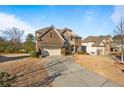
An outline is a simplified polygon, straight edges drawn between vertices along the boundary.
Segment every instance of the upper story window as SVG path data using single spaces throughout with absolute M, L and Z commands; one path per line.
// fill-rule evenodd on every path
M 53 33 L 51 31 L 50 36 L 51 39 L 53 37 Z
M 78 43 L 80 40 L 81 39 L 78 39 Z
M 80 42 L 80 39 L 76 39 L 76 42 Z
M 76 37 L 75 41 L 78 42 L 78 39 Z
M 55 38 L 55 33 L 51 32 L 50 34 L 50 38 Z
M 69 37 L 66 38 L 69 40 Z
M 73 37 L 71 37 L 71 41 L 73 41 Z

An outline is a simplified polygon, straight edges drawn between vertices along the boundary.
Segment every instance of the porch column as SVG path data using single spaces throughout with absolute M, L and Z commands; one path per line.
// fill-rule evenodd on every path
M 74 53 L 76 53 L 76 46 L 74 44 Z
M 103 55 L 105 55 L 105 48 L 103 48 Z
M 36 41 L 36 51 L 38 52 L 42 50 L 41 43 L 41 41 Z

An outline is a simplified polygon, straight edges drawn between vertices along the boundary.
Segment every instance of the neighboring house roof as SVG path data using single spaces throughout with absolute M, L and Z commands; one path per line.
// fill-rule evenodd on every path
M 81 41 L 84 43 L 92 42 L 96 42 L 98 40 L 98 36 L 89 36 L 83 40 Z
M 82 43 L 94 42 L 94 45 L 93 43 L 92 47 L 96 47 L 100 46 L 101 42 L 105 39 L 109 38 L 111 36 L 89 36 L 83 40 L 82 39 Z
M 71 29 L 67 28 L 61 29 L 57 29 L 52 25 L 49 27 L 43 28 L 36 31 L 35 32 L 40 34 L 41 35 L 37 38 L 41 37 L 46 34 L 49 30 L 54 29 L 58 32 L 56 33 L 59 33 L 61 37 L 61 38 L 65 39 L 62 37 L 62 35 L 65 31 L 69 31 L 71 36 L 75 37 L 76 38 L 81 38 L 81 37 L 75 34 Z
M 123 42 L 121 41 L 122 39 L 124 43 L 124 36 L 118 35 L 117 35 L 113 37 L 113 43 L 120 44 Z

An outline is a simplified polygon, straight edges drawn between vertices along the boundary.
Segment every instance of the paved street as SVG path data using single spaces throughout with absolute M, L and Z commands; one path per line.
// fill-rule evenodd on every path
M 55 87 L 119 87 L 123 85 L 120 85 L 104 78 L 100 76 L 93 72 L 89 71 L 88 70 L 83 68 L 77 64 L 74 63 L 71 59 L 72 56 L 63 57 L 59 56 L 53 56 L 44 58 L 43 57 L 44 65 L 47 69 L 48 74 L 51 79 L 52 77 L 52 80 L 51 85 Z

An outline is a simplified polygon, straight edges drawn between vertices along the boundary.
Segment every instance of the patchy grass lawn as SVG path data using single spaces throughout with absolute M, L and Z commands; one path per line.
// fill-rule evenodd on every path
M 75 55 L 74 58 L 75 61 L 73 62 L 77 62 L 76 63 L 81 65 L 83 67 L 97 73 L 98 74 L 110 80 L 112 80 L 120 84 L 123 84 L 124 86 L 124 73 L 120 70 L 124 69 L 124 64 L 119 64 L 112 59 L 111 57 L 105 56 L 99 56 L 83 55 Z
M 12 58 L 12 60 L 10 59 L 10 61 L 8 60 L 3 61 L 3 60 L 0 62 L 0 72 L 4 71 L 10 73 L 8 74 L 17 75 L 17 78 L 15 83 L 14 86 L 27 86 L 25 87 L 32 86 L 37 86 L 37 84 L 44 84 L 42 83 L 46 82 L 46 78 L 48 78 L 48 76 L 46 70 L 45 70 L 41 59 L 39 58 L 23 57 L 25 58 L 20 57 L 22 58 L 19 57 L 19 54 L 18 57 L 19 59 L 15 59 L 15 60 Z M 9 57 L 7 56 L 5 56 L 3 57 L 2 55 L 1 60 L 2 58 L 4 59 Z M 11 55 L 11 57 L 13 57 L 17 57 L 18 56 L 17 55 L 13 55 L 15 56 Z M 10 58 L 10 54 L 9 56 Z

